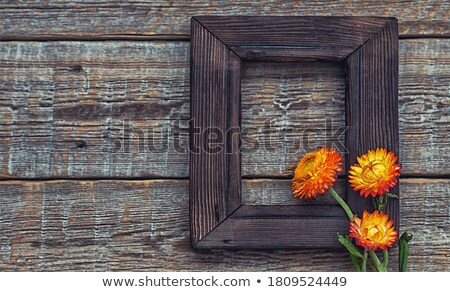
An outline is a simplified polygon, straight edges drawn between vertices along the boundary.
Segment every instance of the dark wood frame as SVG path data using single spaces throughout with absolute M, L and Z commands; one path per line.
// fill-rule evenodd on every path
M 241 122 L 240 99 L 240 74 L 242 61 L 330 61 L 343 62 L 346 70 L 346 123 L 349 128 L 346 139 L 346 146 L 349 152 L 346 156 L 346 166 L 356 163 L 356 157 L 376 147 L 384 147 L 398 154 L 398 41 L 397 20 L 393 18 L 363 17 L 228 17 L 202 16 L 191 18 L 191 98 L 190 219 L 192 247 L 200 249 L 217 248 L 334 248 L 339 246 L 335 232 L 348 233 L 348 221 L 339 206 L 331 205 L 267 206 L 241 205 L 240 139 L 238 130 Z M 348 204 L 358 213 L 371 208 L 371 204 L 358 195 L 349 187 L 346 195 Z M 396 199 L 390 203 L 387 212 L 399 227 L 399 203 Z M 211 135 L 215 130 L 215 147 L 211 148 Z M 219 149 L 212 154 L 210 149 Z

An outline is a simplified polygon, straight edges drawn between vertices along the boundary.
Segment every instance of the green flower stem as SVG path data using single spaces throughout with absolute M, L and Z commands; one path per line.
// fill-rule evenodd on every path
M 366 267 L 368 254 L 364 250 L 362 262 L 361 269 L 362 272 L 366 272 Z
M 399 272 L 404 272 L 406 271 L 407 263 L 409 252 L 409 243 L 412 239 L 413 235 L 407 232 L 404 232 L 400 238 L 399 241 Z
M 377 272 L 377 268 L 369 261 L 367 261 L 368 264 L 371 268 L 373 272 Z
M 350 256 L 351 260 L 356 272 L 361 272 L 361 268 L 359 262 L 359 258 L 350 253 Z
M 383 265 L 386 271 L 387 271 L 388 261 L 388 252 L 387 250 L 383 250 Z
M 374 210 L 378 210 L 378 200 L 377 199 L 373 199 L 371 200 Z
M 353 215 L 354 215 L 351 209 L 350 208 L 337 192 L 335 191 L 333 187 L 332 186 L 329 190 L 334 199 L 337 201 L 344 210 L 350 221 L 354 221 Z
M 378 196 L 376 200 L 377 202 L 377 208 L 379 212 L 384 212 L 384 210 L 386 206 L 387 202 L 387 198 L 386 198 L 383 196 Z
M 381 272 L 386 272 L 386 270 L 382 263 L 380 261 L 378 257 L 374 251 L 372 250 L 370 250 L 369 253 L 376 266 L 378 271 Z

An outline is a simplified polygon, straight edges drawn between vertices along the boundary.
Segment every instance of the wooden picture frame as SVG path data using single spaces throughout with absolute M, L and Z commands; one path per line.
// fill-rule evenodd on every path
M 191 246 L 197 249 L 224 248 L 261 249 L 306 248 L 335 248 L 340 246 L 336 237 L 337 232 L 347 235 L 349 223 L 344 213 L 339 206 L 331 205 L 265 206 L 245 205 L 241 203 L 240 128 L 241 118 L 240 101 L 241 63 L 248 61 L 270 61 L 293 62 L 328 61 L 343 62 L 346 72 L 346 123 L 348 127 L 346 145 L 349 152 L 346 156 L 346 166 L 354 164 L 357 157 L 376 147 L 382 147 L 399 154 L 398 125 L 398 37 L 397 20 L 393 18 L 363 17 L 230 17 L 201 16 L 191 18 L 191 60 L 190 209 Z M 360 215 L 364 209 L 370 209 L 372 204 L 347 187 L 346 200 L 350 207 Z M 399 200 L 392 200 L 386 211 L 395 222 L 397 231 L 399 226 Z M 398 185 L 394 192 L 398 193 Z

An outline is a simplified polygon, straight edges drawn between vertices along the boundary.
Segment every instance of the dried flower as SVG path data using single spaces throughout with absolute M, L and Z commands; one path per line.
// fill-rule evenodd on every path
M 336 180 L 338 172 L 342 172 L 342 156 L 335 150 L 331 148 L 322 147 L 305 155 L 300 161 L 295 169 L 292 187 L 294 196 L 301 199 L 313 199 L 320 194 L 325 194 L 328 189 L 333 186 Z
M 394 244 L 397 239 L 398 233 L 393 226 L 393 220 L 389 220 L 388 215 L 383 213 L 381 213 L 377 210 L 370 214 L 365 210 L 361 219 L 354 215 L 354 222 L 350 222 L 350 228 L 349 237 L 356 239 L 356 244 L 369 250 L 369 249 L 376 251 L 378 248 L 386 250 Z
M 396 164 L 397 158 L 393 152 L 389 152 L 385 149 L 379 148 L 375 150 L 369 150 L 368 153 L 357 158 L 358 164 L 351 166 L 349 173 L 349 182 L 355 191 L 360 191 L 360 195 L 366 198 L 370 195 L 375 198 L 378 195 L 383 195 L 398 183 L 398 178 L 400 174 L 401 164 Z

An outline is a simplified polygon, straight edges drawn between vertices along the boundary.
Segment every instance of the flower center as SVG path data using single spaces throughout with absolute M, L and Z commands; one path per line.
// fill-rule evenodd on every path
M 378 181 L 380 177 L 382 177 L 386 169 L 384 165 L 381 163 L 377 161 L 372 161 L 364 167 L 362 173 L 362 177 L 364 181 L 369 183 L 373 183 Z
M 301 168 L 301 173 L 303 174 L 307 174 L 311 169 L 314 166 L 316 158 L 316 155 L 312 154 L 314 155 L 310 155 L 310 157 L 305 157 L 305 159 L 304 163 Z
M 370 228 L 367 233 L 367 237 L 371 239 L 372 240 L 376 241 L 379 240 L 381 235 L 379 229 L 376 227 L 372 227 L 374 228 Z

